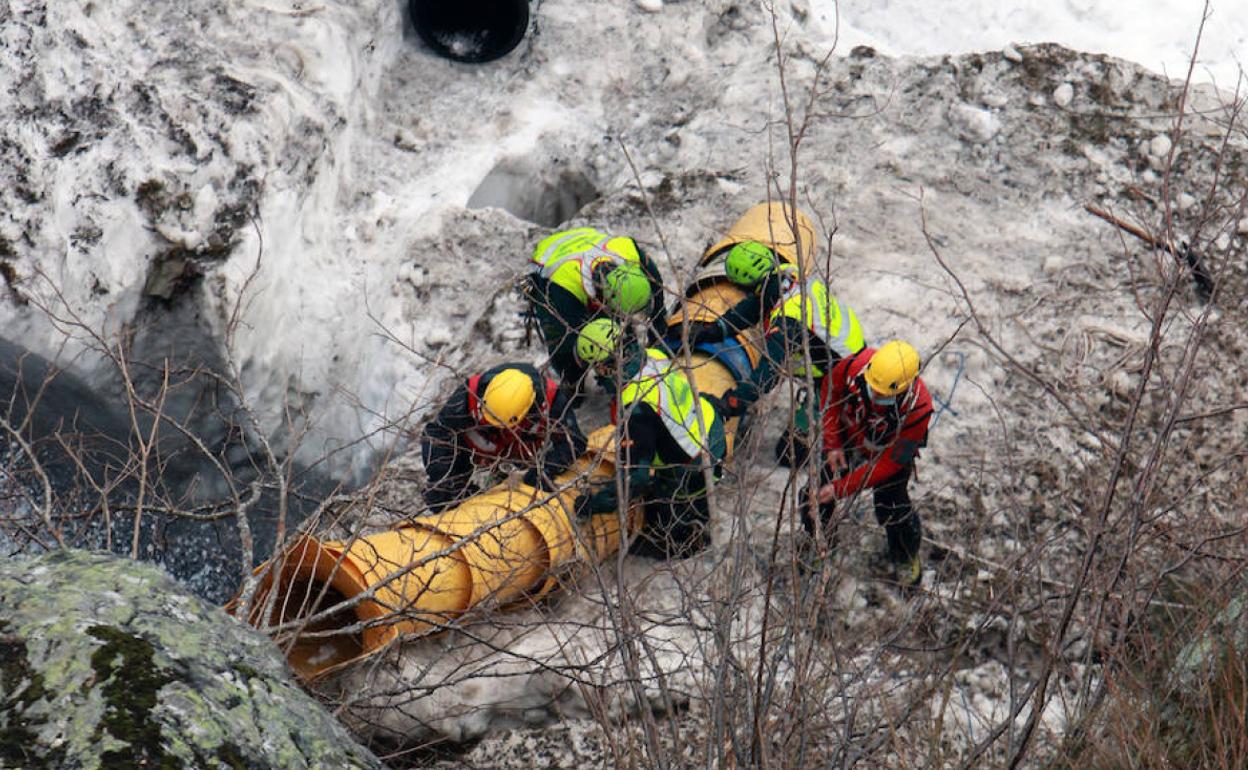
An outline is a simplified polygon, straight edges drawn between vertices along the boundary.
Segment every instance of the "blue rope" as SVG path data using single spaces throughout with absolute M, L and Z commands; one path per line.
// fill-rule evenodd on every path
M 972 745 L 976 743 L 975 738 L 974 719 L 974 715 L 970 707 L 968 702 L 965 688 L 960 685 L 958 687 L 967 719 L 967 726 L 970 733 L 970 737 Z
M 930 428 L 934 428 L 943 413 L 946 411 L 950 412 L 954 417 L 958 416 L 958 412 L 951 406 L 957 385 L 966 367 L 966 357 L 964 353 L 954 351 L 953 354 L 959 358 L 959 363 L 958 370 L 949 392 L 947 399 L 942 400 L 937 393 L 931 391 L 931 396 L 940 407 L 931 422 Z

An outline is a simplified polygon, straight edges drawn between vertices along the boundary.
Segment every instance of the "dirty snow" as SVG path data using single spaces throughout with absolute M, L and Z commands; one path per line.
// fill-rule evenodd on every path
M 790 162 L 770 19 L 754 4 L 543 0 L 532 36 L 497 64 L 470 68 L 431 57 L 404 28 L 400 3 L 371 1 L 348 4 L 239 3 L 199 10 L 175 3 L 11 4 L 0 11 L 4 86 L 14 106 L 0 125 L 0 251 L 8 293 L 0 311 L 5 336 L 107 384 L 107 366 L 81 353 L 91 342 L 38 310 L 68 308 L 105 335 L 159 322 L 168 303 L 193 309 L 202 337 L 215 342 L 264 429 L 281 438 L 309 428 L 298 456 L 330 459 L 339 476 L 366 479 L 384 449 L 439 399 L 453 377 L 505 357 L 542 360 L 517 330 L 518 297 L 508 288 L 536 240 L 567 219 L 634 235 L 658 256 L 677 292 L 704 246 L 788 178 Z M 1126 61 L 1033 44 L 1051 40 L 1181 75 L 1198 20 L 1176 0 L 1155 0 L 1150 11 L 1072 0 L 1039 14 L 1032 4 L 841 3 L 840 39 L 797 164 L 801 206 L 819 219 L 832 283 L 875 341 L 906 336 L 929 360 L 924 376 L 941 399 L 956 396 L 923 456 L 915 496 L 947 564 L 929 567 L 930 595 L 908 604 L 867 577 L 880 534 L 869 513 L 848 534 L 820 624 L 848 636 L 845 664 L 867 715 L 889 714 L 896 701 L 866 697 L 893 683 L 906 693 L 919 686 L 908 663 L 879 667 L 880 641 L 919 618 L 919 644 L 952 645 L 975 639 L 956 682 L 966 704 L 943 720 L 960 749 L 1009 705 L 1002 608 L 987 600 L 1000 576 L 1038 540 L 1048 548 L 1019 594 L 1029 600 L 1069 578 L 1084 512 L 1065 505 L 1103 462 L 1104 438 L 1080 425 L 1054 426 L 1055 405 L 1005 357 L 1062 381 L 1091 411 L 1113 414 L 1136 383 L 1149 331 L 1132 281 L 1163 265 L 1081 209 L 1092 199 L 1161 216 L 1124 192 L 1134 186 L 1159 199 L 1174 86 Z M 606 688 L 618 678 L 602 598 L 618 588 L 584 587 L 559 601 L 456 635 L 412 642 L 381 666 L 350 673 L 338 686 L 362 735 L 403 743 L 480 737 L 499 730 L 597 715 L 584 687 L 537 663 L 594 661 L 585 677 Z M 717 507 L 715 553 L 665 572 L 626 558 L 619 569 L 656 618 L 657 661 L 680 687 L 679 703 L 669 704 L 656 686 L 615 695 L 607 714 L 695 704 L 715 687 L 704 665 L 717 651 L 676 600 L 683 585 L 709 613 L 727 596 L 740 603 L 733 638 L 753 640 L 763 615 L 758 581 L 738 595 L 724 593 L 726 574 L 759 579 L 785 481 L 767 456 L 783 409 L 779 392 L 756 435 L 757 463 L 738 463 Z M 795 2 L 779 9 L 791 98 L 810 86 L 834 33 L 827 1 Z M 1230 87 L 1248 21 L 1217 7 L 1197 76 Z M 1192 168 L 1188 199 L 1203 201 L 1216 125 L 1206 121 L 1176 155 Z M 1243 401 L 1243 388 L 1209 371 L 1201 397 Z M 969 322 L 964 289 L 1005 351 L 993 349 Z M 1175 337 L 1195 327 L 1201 305 L 1184 292 Z M 1057 687 L 1063 699 L 1080 683 L 1075 652 Z M 1041 728 L 1060 732 L 1066 715 L 1050 703 Z M 1242 233 L 1233 225 L 1210 242 L 1241 249 Z M 786 612 L 817 606 L 796 587 Z M 387 498 L 410 506 L 417 489 L 401 486 Z M 1240 333 L 1234 305 L 1218 320 Z M 153 280 L 176 268 L 185 282 Z M 1211 455 L 1225 437 L 1203 437 Z
M 1006 49 L 1012 46 L 1053 42 L 1080 51 L 1105 54 L 1135 62 L 1148 69 L 1177 79 L 1186 77 L 1200 27 L 1203 3 L 1198 0 L 1149 0 L 1137 3 L 1117 3 L 1100 0 L 1067 0 L 1043 4 L 1027 2 L 926 2 L 922 0 L 808 0 L 816 29 L 827 39 L 837 38 L 842 52 L 864 44 L 890 55 L 934 56 Z M 1212 82 L 1224 89 L 1233 90 L 1248 50 L 1248 24 L 1241 6 L 1231 0 L 1211 0 L 1193 75 L 1198 82 Z M 793 0 L 794 8 L 807 0 Z
M 617 140 L 632 142 L 647 182 L 660 170 L 734 163 L 705 135 L 699 95 L 682 106 L 627 87 L 657 80 L 672 92 L 710 72 L 765 64 L 764 51 L 731 51 L 715 44 L 749 26 L 751 46 L 767 45 L 769 30 L 757 30 L 740 7 L 647 4 L 641 49 L 654 56 L 568 52 L 557 41 L 595 30 L 632 29 L 639 7 L 621 5 L 597 10 L 552 0 L 539 7 L 537 33 L 501 64 L 472 68 L 431 59 L 404 28 L 398 3 L 298 6 L 251 3 L 203 12 L 125 2 L 109 7 L 24 3 L 5 8 L 5 83 L 18 108 L 4 122 L 5 212 L 0 229 L 16 295 L 49 298 L 55 286 L 88 326 L 109 333 L 154 322 L 152 277 L 180 249 L 191 252 L 189 300 L 200 306 L 202 334 L 221 340 L 237 305 L 245 307 L 227 347 L 251 407 L 274 434 L 290 416 L 311 428 L 299 456 L 316 460 L 334 448 L 333 469 L 361 481 L 390 437 L 387 429 L 437 384 L 430 357 L 454 353 L 481 304 L 453 292 L 432 291 L 425 312 L 412 314 L 413 272 L 431 275 L 430 285 L 453 286 L 464 273 L 449 224 L 457 218 L 490 175 L 510 163 L 513 178 L 551 185 L 582 174 L 584 189 L 617 190 L 631 180 Z M 1078 49 L 1111 53 L 1175 75 L 1183 73 L 1174 57 L 1192 46 L 1198 18 L 1178 0 L 1154 0 L 1148 10 L 1081 1 L 1033 12 L 1027 3 L 841 3 L 839 54 L 865 43 L 896 55 L 953 53 L 1054 40 Z M 7 336 L 104 384 L 109 369 L 97 359 L 78 357 L 84 334 L 66 334 L 32 306 L 6 301 L 0 309 Z M 1201 59 L 1227 88 L 1248 21 L 1215 4 Z M 830 43 L 835 2 L 794 2 L 784 28 L 807 52 L 822 53 Z M 746 110 L 731 124 L 747 132 L 780 109 L 764 68 L 752 82 L 736 78 L 729 98 Z M 495 284 L 517 269 L 533 232 L 512 227 L 486 253 L 485 273 L 471 285 Z M 985 92 L 981 103 L 952 107 L 972 142 L 991 138 L 999 96 Z M 646 136 L 645 127 L 674 117 L 664 135 Z M 415 353 L 396 349 L 395 338 L 412 341 Z M 429 332 L 414 335 L 414 317 Z M 452 243 L 432 247 L 447 232 Z

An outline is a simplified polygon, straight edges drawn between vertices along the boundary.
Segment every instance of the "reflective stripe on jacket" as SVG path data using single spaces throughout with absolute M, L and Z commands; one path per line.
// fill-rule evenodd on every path
M 782 316 L 798 320 L 833 353 L 842 358 L 852 355 L 865 347 L 865 340 L 860 324 L 852 308 L 839 302 L 831 293 L 826 283 L 815 276 L 808 276 L 804 283 L 800 280 L 798 267 L 786 264 L 779 268 L 785 284 L 779 301 L 769 314 L 766 325 L 769 330 Z M 793 373 L 797 375 L 805 374 L 805 363 L 797 360 Z M 812 376 L 819 377 L 825 373 L 812 366 Z
M 597 302 L 597 293 L 592 278 L 593 269 L 605 261 L 617 266 L 629 263 L 640 264 L 640 258 L 634 249 L 632 254 L 620 254 L 608 248 L 608 244 L 616 238 L 586 226 L 556 233 L 542 240 L 535 249 L 532 259 L 533 271 L 542 277 L 566 289 L 584 303 Z
M 624 385 L 620 395 L 621 407 L 626 408 L 638 401 L 648 404 L 660 417 L 665 427 L 684 452 L 692 459 L 707 450 L 707 436 L 718 413 L 706 398 L 697 398 L 695 412 L 695 396 L 687 378 L 663 352 L 653 349 L 646 349 L 646 360 L 638 373 Z

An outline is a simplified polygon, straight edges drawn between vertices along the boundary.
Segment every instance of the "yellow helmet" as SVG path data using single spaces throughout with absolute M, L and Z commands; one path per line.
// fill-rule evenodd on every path
M 525 373 L 515 368 L 507 368 L 497 373 L 490 381 L 485 391 L 482 401 L 484 417 L 487 422 L 495 427 L 506 428 L 513 427 L 522 421 L 528 413 L 536 398 L 536 393 L 531 378 Z
M 866 381 L 872 391 L 887 397 L 895 396 L 907 390 L 917 377 L 920 367 L 920 359 L 916 350 L 906 342 L 899 340 L 893 340 L 883 345 L 872 354 L 864 373 Z

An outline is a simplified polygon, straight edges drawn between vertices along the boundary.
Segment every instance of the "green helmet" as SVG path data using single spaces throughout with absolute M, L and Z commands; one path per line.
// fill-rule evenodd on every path
M 733 245 L 725 260 L 726 275 L 733 283 L 746 287 L 752 287 L 772 273 L 777 268 L 777 260 L 771 249 L 756 241 L 746 241 Z
M 575 347 L 577 356 L 584 364 L 595 364 L 610 359 L 614 352 L 622 331 L 621 327 L 614 319 L 604 318 L 598 318 L 591 321 L 582 328 L 578 335 Z
M 651 285 L 640 266 L 634 263 L 625 263 L 609 271 L 602 280 L 602 295 L 604 303 L 617 312 L 626 315 L 638 312 L 647 306 L 651 299 Z

